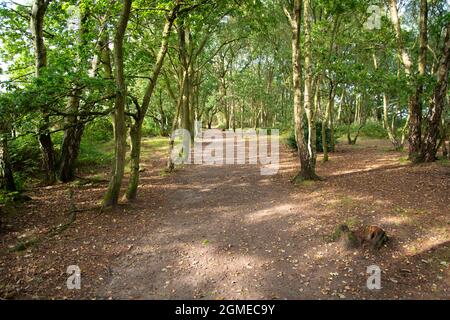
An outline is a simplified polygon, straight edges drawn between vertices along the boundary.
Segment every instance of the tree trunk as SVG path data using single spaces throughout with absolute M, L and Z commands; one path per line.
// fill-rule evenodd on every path
M 328 114 L 328 108 L 324 110 L 324 114 L 322 119 L 321 128 L 322 141 L 323 157 L 323 162 L 327 162 L 329 160 L 328 153 L 328 145 L 326 133 L 327 132 Z
M 441 136 L 442 151 L 442 155 L 444 159 L 450 159 L 450 155 L 449 144 L 447 141 L 448 135 L 448 133 L 450 129 L 450 123 L 447 123 L 445 117 L 442 117 Z
M 16 191 L 16 187 L 14 179 L 13 171 L 8 147 L 8 141 L 9 133 L 3 133 L 1 138 L 0 167 L 1 171 L 3 171 L 4 184 L 5 190 L 12 192 Z
M 359 95 L 357 98 L 356 110 L 355 119 L 354 123 L 361 124 L 362 100 L 362 95 Z
M 80 101 L 79 96 L 81 94 L 80 90 L 75 89 L 72 96 L 69 98 L 67 111 L 76 114 L 68 117 L 66 125 L 69 127 L 64 130 L 64 135 L 62 144 L 60 166 L 58 174 L 58 177 L 60 181 L 65 183 L 71 181 L 75 178 L 75 171 L 74 166 L 79 153 L 79 149 L 83 132 L 84 132 L 84 124 L 78 123 L 78 116 L 76 115 L 79 111 L 79 105 Z
M 168 129 L 169 131 L 168 124 L 168 117 L 165 112 L 163 108 L 162 88 L 161 90 L 160 88 L 159 93 L 158 106 L 161 117 L 161 122 L 160 135 L 164 137 L 168 136 L 169 134 Z
M 336 87 L 337 86 L 333 85 L 334 92 L 332 96 L 331 100 L 329 100 L 328 109 L 329 120 L 330 134 L 330 151 L 333 152 L 335 151 L 335 146 L 334 127 L 334 103 Z
M 422 135 L 421 131 L 422 119 L 422 109 L 420 100 L 423 89 L 423 78 L 425 74 L 426 66 L 427 38 L 427 0 L 421 0 L 420 7 L 419 40 L 420 44 L 419 55 L 419 72 L 420 78 L 417 84 L 415 83 L 412 68 L 412 63 L 410 58 L 404 47 L 403 42 L 400 23 L 398 15 L 397 0 L 390 0 L 390 10 L 391 18 L 394 28 L 397 41 L 399 58 L 403 65 L 408 78 L 408 82 L 411 89 L 415 89 L 415 92 L 410 95 L 408 100 L 409 114 L 409 159 L 415 163 L 422 161 Z
M 408 115 L 406 121 L 403 128 L 402 129 L 402 133 L 400 143 L 400 145 L 404 146 L 406 140 L 406 136 L 407 130 L 409 126 L 409 121 L 410 117 L 408 113 Z
M 443 111 L 444 109 L 448 83 L 448 75 L 450 64 L 450 23 L 447 27 L 442 56 L 439 65 L 437 73 L 437 83 L 434 89 L 433 96 L 429 110 L 427 122 L 428 126 L 425 134 L 424 143 L 423 154 L 425 162 L 432 162 L 436 160 L 437 146 L 437 141 L 439 134 L 439 128 Z
M 174 146 L 174 138 L 173 133 L 170 137 L 169 144 L 169 148 L 167 164 L 166 169 L 167 172 L 171 172 L 174 170 L 175 166 L 174 162 L 172 160 L 172 153 Z M 182 105 L 182 99 L 179 99 L 176 108 L 176 112 L 172 125 L 172 134 L 177 128 L 177 126 L 178 120 L 180 116 Z M 182 76 L 181 78 L 180 89 L 180 97 L 184 91 L 185 84 L 185 80 L 187 76 L 187 72 L 185 71 Z M 210 121 L 208 124 L 209 130 L 211 126 L 212 125 Z M 210 120 L 211 122 L 212 121 L 212 116 Z
M 188 67 L 189 79 L 188 97 L 189 107 L 189 131 L 191 134 L 191 140 L 193 141 L 195 137 L 195 123 L 196 119 L 195 98 L 194 94 L 195 80 L 195 72 L 193 67 L 192 62 L 190 62 Z
M 448 142 L 447 141 L 443 141 L 443 158 L 446 159 L 450 159 L 450 152 L 449 148 L 450 146 Z
M 126 199 L 131 200 L 136 199 L 139 181 L 140 169 L 140 153 L 141 149 L 142 127 L 150 102 L 152 96 L 168 49 L 168 41 L 173 23 L 176 17 L 178 11 L 179 5 L 176 5 L 174 9 L 171 12 L 164 26 L 160 48 L 156 60 L 151 77 L 146 89 L 142 104 L 136 115 L 135 123 L 131 127 L 130 131 L 131 149 L 131 164 L 130 181 L 125 195 Z
M 54 151 L 53 144 L 50 133 L 48 132 L 49 128 L 49 121 L 48 116 L 44 116 L 44 124 L 39 128 L 40 133 L 38 137 L 39 142 L 42 155 L 42 164 L 45 176 L 45 184 L 53 184 L 56 180 L 56 172 L 55 174 L 56 169 Z
M 59 173 L 59 178 L 61 182 L 67 182 L 75 180 L 75 165 L 79 154 L 81 141 L 85 128 L 84 124 L 78 123 L 73 129 L 66 131 L 64 135 L 64 139 L 61 154 L 61 165 Z
M 301 147 L 304 147 L 303 119 L 303 115 L 301 103 L 301 72 L 300 49 L 300 34 L 301 12 L 300 0 L 295 0 L 293 13 L 292 17 L 289 12 L 285 9 L 286 13 L 290 21 L 292 32 L 292 38 L 291 42 L 292 46 L 292 58 L 293 78 L 294 100 L 294 125 L 295 135 L 297 142 L 299 159 L 301 168 L 303 168 Z
M 32 4 L 30 20 L 30 27 L 34 45 L 35 67 L 35 74 L 36 78 L 40 77 L 42 68 L 46 67 L 47 63 L 46 49 L 44 41 L 44 33 L 43 29 L 44 23 L 44 18 L 48 3 L 44 0 L 33 0 Z M 42 157 L 43 169 L 45 173 L 45 182 L 48 184 L 53 184 L 56 179 L 56 169 L 54 155 L 53 145 L 49 131 L 49 117 L 46 110 L 42 110 L 43 118 L 43 122 L 39 129 L 39 135 L 38 139 L 40 144 L 40 148 L 42 153 Z
M 40 72 L 43 67 L 46 67 L 47 62 L 46 49 L 44 41 L 44 33 L 43 29 L 44 23 L 44 18 L 47 7 L 47 4 L 45 0 L 33 0 L 31 11 L 30 22 L 30 27 L 33 38 L 34 47 L 35 65 L 35 73 L 36 77 L 40 77 Z
M 114 125 L 114 158 L 112 172 L 108 188 L 103 200 L 103 208 L 113 207 L 117 206 L 122 181 L 124 173 L 126 148 L 125 106 L 126 102 L 127 91 L 124 74 L 123 43 L 125 33 L 129 19 L 131 8 L 132 0 L 124 0 L 121 13 L 118 24 L 114 41 L 114 52 L 115 74 L 116 92 L 115 103 L 115 107 L 113 119 Z
M 68 182 L 74 180 L 75 176 L 75 163 L 78 157 L 81 140 L 84 132 L 84 123 L 80 123 L 78 114 L 80 109 L 80 97 L 84 90 L 74 85 L 71 96 L 69 98 L 67 110 L 74 115 L 68 116 L 66 121 L 67 129 L 64 130 L 64 135 L 62 144 L 60 165 L 58 173 L 59 180 L 63 182 Z M 87 24 L 87 20 L 89 16 L 89 9 L 85 9 L 79 20 L 80 26 L 78 34 L 78 44 L 81 48 L 87 45 L 85 37 L 88 32 Z M 91 65 L 92 75 L 89 71 L 88 76 L 94 76 L 97 72 L 98 58 L 97 60 L 95 55 Z M 81 65 L 88 65 L 87 59 L 78 53 L 76 57 L 78 61 Z
M 330 121 L 330 117 L 332 113 L 333 107 L 334 109 L 334 104 L 335 88 L 334 84 L 330 81 L 330 89 L 328 97 L 327 105 L 326 109 L 324 113 L 324 117 L 322 121 L 322 135 L 323 157 L 323 161 L 326 162 L 329 160 L 328 155 L 328 144 L 326 132 L 327 132 L 327 126 Z M 330 150 L 334 152 L 334 140 L 332 136 L 331 136 L 330 143 Z M 331 135 L 335 133 L 331 131 Z
M 312 63 L 312 46 L 311 23 L 311 5 L 310 0 L 304 0 L 303 2 L 305 34 L 305 58 L 304 62 L 305 70 L 305 82 L 304 103 L 304 107 L 307 119 L 308 133 L 307 147 L 304 151 L 304 168 L 301 175 L 302 179 L 311 180 L 317 180 L 318 178 L 315 171 L 316 161 L 316 139 L 315 116 L 312 103 L 312 80 L 313 76 Z
M 182 101 L 181 110 L 181 120 L 182 128 L 187 130 L 191 133 L 191 137 L 192 137 L 190 116 L 191 118 L 190 108 L 190 104 L 189 100 L 191 83 L 190 82 L 189 65 L 187 59 L 187 53 L 186 44 L 187 34 L 184 20 L 180 18 L 179 23 L 178 31 L 179 37 L 179 51 L 181 64 L 180 66 L 183 71 L 179 73 L 185 75 L 184 82 L 184 89 L 179 97 Z
M 383 93 L 383 120 L 384 126 L 388 134 L 389 139 L 393 145 L 396 150 L 401 150 L 402 146 L 399 142 L 395 136 L 395 134 L 392 129 L 393 128 L 389 125 L 388 118 L 388 113 L 389 99 L 386 93 Z
M 62 147 L 61 154 L 61 158 L 60 169 L 58 175 L 60 181 L 65 183 L 71 181 L 75 180 L 75 164 L 79 154 L 80 147 L 81 141 L 85 126 L 81 123 L 77 123 L 70 128 L 65 130 L 64 134 Z
M 224 110 L 225 120 L 225 129 L 229 129 L 230 127 L 230 112 L 227 99 L 227 92 L 225 76 L 222 79 L 221 83 L 222 85 L 222 101 Z
M 245 104 L 244 103 L 244 99 L 242 99 L 242 102 L 240 116 L 240 126 L 241 130 L 243 129 L 244 125 L 244 108 Z
M 140 165 L 141 142 L 142 134 L 142 123 L 138 122 L 131 126 L 130 131 L 131 145 L 130 160 L 131 164 L 130 179 L 126 193 L 126 199 L 131 200 L 135 199 L 137 195 L 138 183 L 139 185 Z
M 340 98 L 340 99 L 337 118 L 337 123 L 340 124 L 341 124 L 342 120 L 342 110 L 344 105 L 345 93 L 346 93 L 344 87 Z
M 309 134 L 308 143 L 305 140 L 303 128 L 303 113 L 301 97 L 301 73 L 302 75 L 300 56 L 300 35 L 301 13 L 301 0 L 295 0 L 292 15 L 287 9 L 283 9 L 288 17 L 290 22 L 292 33 L 292 37 L 291 41 L 292 47 L 293 86 L 294 92 L 294 118 L 295 132 L 297 143 L 301 170 L 293 180 L 295 182 L 303 180 L 314 180 L 318 178 L 315 172 L 315 158 L 311 158 L 311 155 L 315 156 L 311 147 L 311 143 L 314 138 L 313 134 Z M 311 108 L 311 99 L 310 95 L 311 91 L 311 48 L 309 10 L 309 1 L 304 1 L 305 16 L 305 31 L 307 44 L 306 49 L 307 51 L 305 61 L 305 65 L 307 72 L 305 83 L 305 96 L 305 108 L 308 108 L 308 131 L 311 132 L 310 124 L 312 119 Z

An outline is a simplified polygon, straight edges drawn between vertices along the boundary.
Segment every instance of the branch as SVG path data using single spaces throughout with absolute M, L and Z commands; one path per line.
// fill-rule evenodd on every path
M 203 64 L 198 67 L 196 71 L 198 71 L 200 70 L 216 56 L 220 51 L 223 47 L 233 42 L 238 41 L 244 39 L 248 38 L 247 37 L 243 37 L 241 38 L 236 38 L 225 42 L 220 45 L 218 49 L 214 52 L 214 54 L 207 59 Z

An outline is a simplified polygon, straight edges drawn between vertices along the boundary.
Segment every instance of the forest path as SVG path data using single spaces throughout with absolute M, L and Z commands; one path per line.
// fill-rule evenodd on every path
M 289 291 L 288 282 L 280 282 L 272 268 L 278 268 L 272 264 L 273 256 L 285 256 L 279 248 L 292 245 L 291 250 L 298 250 L 290 233 L 283 232 L 292 227 L 292 221 L 283 218 L 295 214 L 291 211 L 295 208 L 290 195 L 295 189 L 288 181 L 284 181 L 278 176 L 261 176 L 259 167 L 255 165 L 185 165 L 182 169 L 168 177 L 149 181 L 143 178 L 143 183 L 149 182 L 154 186 L 164 189 L 163 196 L 158 202 L 160 206 L 154 218 L 156 222 L 138 242 L 130 254 L 124 258 L 114 271 L 112 281 L 105 290 L 114 297 L 153 298 L 255 298 L 270 297 L 280 290 L 286 295 Z M 278 287 L 269 289 L 274 292 L 268 292 L 264 284 Z M 146 195 L 139 194 L 144 207 Z
M 159 176 L 155 170 L 148 170 L 143 174 L 139 201 L 133 209 L 146 215 L 135 234 L 128 251 L 113 262 L 107 282 L 97 290 L 96 296 L 102 298 L 163 299 L 294 299 L 313 298 L 336 299 L 343 298 L 448 297 L 450 278 L 448 270 L 439 271 L 439 258 L 435 262 L 437 269 L 420 263 L 422 252 L 443 248 L 447 253 L 450 235 L 445 212 L 450 212 L 448 201 L 449 190 L 448 168 L 438 166 L 413 168 L 399 161 L 400 153 L 388 151 L 385 143 L 366 141 L 355 147 L 341 146 L 328 163 L 319 165 L 318 173 L 327 180 L 294 187 L 289 181 L 297 167 L 295 155 L 281 146 L 281 164 L 279 174 L 272 176 L 262 176 L 258 167 L 251 165 L 226 165 L 222 166 L 188 165 L 170 176 Z M 326 239 L 337 225 L 344 222 L 357 226 L 361 224 L 378 224 L 385 228 L 393 238 L 390 246 L 376 253 L 363 251 L 345 252 L 335 243 L 328 243 Z M 366 268 L 374 263 L 383 269 L 383 291 L 369 291 L 366 287 Z M 413 213 L 421 196 L 420 207 L 427 215 Z M 427 228 L 417 228 L 420 219 L 425 219 Z M 436 275 L 438 271 L 439 286 L 431 287 Z M 440 183 L 442 189 L 431 191 L 429 187 Z M 408 192 L 407 186 L 412 186 L 413 192 Z M 409 272 L 405 275 L 401 270 L 406 268 Z M 433 241 L 422 242 L 432 236 Z M 419 260 L 417 267 L 412 261 Z M 422 280 L 432 276 L 428 282 Z
M 280 144 L 280 171 L 274 176 L 261 176 L 259 167 L 252 165 L 230 165 L 222 166 L 186 165 L 170 175 L 161 174 L 165 162 L 167 143 L 165 139 L 145 139 L 143 149 L 143 168 L 137 201 L 121 205 L 116 210 L 99 213 L 99 202 L 107 187 L 107 180 L 82 180 L 74 183 L 32 188 L 29 193 L 32 199 L 5 218 L 5 232 L 0 233 L 0 298 L 157 299 L 275 299 L 432 298 L 449 299 L 450 293 L 450 166 L 446 162 L 412 166 L 405 161 L 405 153 L 394 152 L 387 141 L 360 139 L 355 147 L 341 143 L 326 164 L 318 158 L 318 173 L 325 180 L 296 186 L 289 182 L 298 169 L 297 155 Z M 326 240 L 340 223 L 347 223 L 353 228 L 374 223 L 385 229 L 391 241 L 379 251 L 345 250 L 337 243 L 331 243 Z M 382 290 L 368 291 L 366 267 L 377 264 L 382 270 Z M 74 191 L 73 201 L 78 211 L 76 220 L 65 230 L 52 236 L 46 236 L 56 226 L 66 223 L 70 215 L 69 187 Z M 70 264 L 79 266 L 82 278 L 80 291 L 67 289 L 67 268 Z M 9 249 L 30 240 L 31 246 L 17 253 Z M 94 175 L 108 176 L 108 168 L 93 168 Z

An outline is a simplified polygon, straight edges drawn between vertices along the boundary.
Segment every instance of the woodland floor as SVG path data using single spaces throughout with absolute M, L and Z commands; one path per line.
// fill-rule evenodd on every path
M 138 202 L 122 205 L 116 211 L 100 213 L 98 202 L 105 190 L 107 182 L 101 181 L 72 185 L 78 215 L 76 220 L 63 232 L 44 238 L 49 229 L 68 220 L 69 201 L 67 185 L 33 188 L 28 194 L 34 199 L 5 218 L 6 230 L 0 236 L 0 298 L 163 299 L 301 299 L 450 299 L 450 167 L 447 162 L 413 166 L 403 159 L 405 155 L 391 150 L 388 141 L 362 140 L 355 146 L 340 144 L 328 163 L 324 164 L 318 158 L 318 172 L 324 181 L 295 186 L 289 182 L 297 168 L 296 155 L 281 145 L 281 167 L 278 175 L 261 176 L 258 167 L 249 165 L 205 166 L 186 165 L 170 175 L 161 174 L 165 157 L 163 149 L 151 150 L 144 148 L 144 165 Z M 386 230 L 392 240 L 377 252 L 361 250 L 345 251 L 336 243 L 326 241 L 336 226 L 345 222 L 355 227 L 364 224 L 377 224 Z M 382 268 L 382 290 L 366 289 L 366 267 L 375 264 Z M 82 290 L 67 290 L 66 285 L 66 267 L 78 264 L 82 273 Z M 21 252 L 9 252 L 10 248 L 29 239 L 40 239 L 36 244 Z

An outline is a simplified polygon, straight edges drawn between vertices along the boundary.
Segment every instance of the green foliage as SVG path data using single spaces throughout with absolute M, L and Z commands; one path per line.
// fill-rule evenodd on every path
M 359 137 L 363 137 L 377 139 L 383 139 L 387 138 L 387 131 L 383 127 L 381 123 L 374 121 L 367 121 L 361 129 Z M 340 137 L 346 135 L 348 130 L 348 125 L 343 124 L 336 127 L 336 135 Z M 351 136 L 354 136 L 357 132 L 360 126 L 360 124 L 355 123 L 350 126 L 350 130 Z
M 80 148 L 80 154 L 77 163 L 78 167 L 88 166 L 105 165 L 110 164 L 113 155 L 112 151 L 111 142 L 113 138 L 113 129 L 110 120 L 105 118 L 100 118 L 86 125 Z M 28 134 L 12 139 L 9 144 L 10 153 L 16 187 L 20 192 L 24 189 L 31 179 L 38 178 L 41 170 L 41 153 L 37 136 L 32 134 Z M 64 133 L 61 131 L 52 134 L 52 138 L 54 146 L 55 156 L 59 155 Z
M 10 192 L 0 189 L 0 205 L 8 205 L 13 204 L 19 192 L 15 191 L 16 192 Z
M 108 151 L 106 147 L 101 145 L 97 142 L 87 139 L 83 139 L 83 140 L 80 146 L 80 154 L 77 160 L 77 167 L 93 166 L 97 166 L 106 165 L 110 164 L 113 158 L 113 151 Z
M 450 160 L 448 159 L 443 158 L 438 160 L 437 159 L 437 163 L 445 167 L 450 167 Z
M 289 134 L 287 138 L 286 139 L 286 145 L 290 148 L 294 150 L 297 150 L 297 144 L 294 130 L 292 130 Z
M 110 120 L 106 118 L 99 118 L 92 122 L 87 124 L 84 131 L 84 135 L 88 137 L 90 141 L 101 142 L 107 142 L 113 139 L 113 128 L 112 124 Z
M 153 137 L 158 135 L 161 133 L 160 130 L 160 125 L 148 119 L 145 120 L 147 121 L 144 121 L 142 129 L 142 136 L 145 137 Z
M 167 12 L 178 3 L 182 6 L 169 39 L 168 54 L 162 67 L 161 77 L 157 78 L 142 132 L 143 138 L 168 134 L 175 115 L 182 71 L 178 29 L 182 19 L 188 31 L 187 57 L 192 69 L 190 106 L 203 122 L 225 129 L 223 119 L 231 117 L 237 127 L 291 128 L 293 110 L 291 31 L 282 7 L 292 11 L 292 1 L 259 0 L 237 1 L 231 0 L 211 1 L 195 0 L 185 1 L 163 0 L 159 1 L 137 0 L 133 2 L 132 15 L 126 33 L 124 65 L 129 95 L 136 98 L 137 104 L 127 101 L 127 114 L 138 113 L 161 42 L 161 33 Z M 69 0 L 49 2 L 44 18 L 46 64 L 35 77 L 34 52 L 29 23 L 30 7 L 10 1 L 0 4 L 0 121 L 7 124 L 6 132 L 14 130 L 20 135 L 26 132 L 60 129 L 70 120 L 68 102 L 70 97 L 79 97 L 78 118 L 88 121 L 81 144 L 78 166 L 105 165 L 111 161 L 111 140 L 113 136 L 111 121 L 106 117 L 113 109 L 115 86 L 114 77 L 107 76 L 102 62 L 92 71 L 94 57 L 99 57 L 100 44 L 112 43 L 121 5 L 120 1 Z M 370 17 L 367 0 L 319 0 L 313 2 L 312 44 L 313 72 L 323 78 L 317 88 L 322 101 L 334 88 L 343 121 L 365 120 L 382 106 L 382 96 L 385 92 L 393 103 L 389 108 L 389 117 L 397 119 L 397 135 L 406 117 L 408 96 L 412 93 L 408 79 L 398 64 L 397 43 L 388 15 L 382 17 L 380 28 L 370 31 L 361 24 Z M 41 166 L 41 154 L 36 136 L 28 135 L 12 140 L 10 146 L 15 178 L 19 188 L 23 188 L 29 178 L 38 174 Z M 428 45 L 435 63 L 441 54 L 443 30 L 450 18 L 447 0 L 429 1 Z M 413 62 L 417 62 L 418 1 L 404 1 L 402 5 L 403 43 Z M 360 132 L 361 136 L 372 138 L 386 138 L 386 130 L 378 122 L 367 122 Z M 429 101 L 435 85 L 435 76 L 428 72 L 428 77 L 418 78 L 424 85 L 423 101 Z M 63 135 L 62 131 L 52 134 L 55 156 L 59 156 Z M 317 150 L 322 151 L 321 122 L 316 124 Z M 292 132 L 287 139 L 287 144 L 296 149 L 295 137 Z M 346 135 L 349 127 L 342 125 L 337 128 L 337 135 Z M 354 123 L 349 129 L 353 137 L 360 125 Z M 384 6 L 382 0 L 374 0 L 371 4 Z M 302 50 L 306 37 L 300 37 Z M 326 140 L 330 142 L 330 130 Z
M 35 177 L 40 169 L 40 164 L 41 154 L 37 137 L 34 135 L 24 135 L 10 141 L 9 148 L 16 186 L 19 190 L 23 189 L 26 182 L 29 177 Z
M 316 122 L 316 148 L 317 152 L 323 152 L 322 135 L 322 123 L 320 122 Z M 294 131 L 292 130 L 286 140 L 286 142 L 287 146 L 295 150 L 297 150 L 297 144 Z M 330 148 L 331 138 L 331 130 L 328 128 L 326 128 L 326 140 L 329 147 L 327 148 Z M 308 139 L 308 131 L 306 127 L 306 125 L 304 130 L 305 138 L 306 139 Z
M 27 173 L 23 172 L 14 172 L 13 174 L 14 178 L 14 182 L 17 190 L 19 191 L 23 191 L 24 190 L 29 179 L 29 175 Z
M 322 130 L 322 123 L 320 122 L 316 122 L 316 147 L 318 152 L 323 152 Z M 328 149 L 330 149 L 331 137 L 331 130 L 328 128 L 326 128 L 325 131 L 326 139 L 328 147 Z
M 368 121 L 361 130 L 361 135 L 370 138 L 376 138 L 378 139 L 387 138 L 387 133 L 385 129 L 383 127 L 381 123 L 373 121 Z
M 94 166 L 98 166 L 107 165 L 111 163 L 113 156 L 112 144 L 113 136 L 113 129 L 109 120 L 103 119 L 98 119 L 92 123 L 88 124 L 83 135 L 80 146 L 80 153 L 77 162 L 77 167 Z

